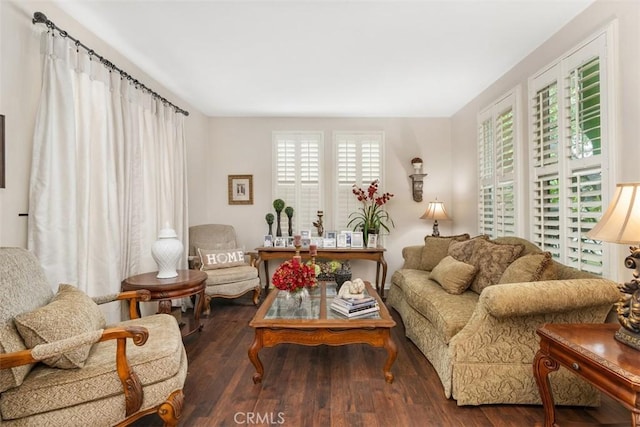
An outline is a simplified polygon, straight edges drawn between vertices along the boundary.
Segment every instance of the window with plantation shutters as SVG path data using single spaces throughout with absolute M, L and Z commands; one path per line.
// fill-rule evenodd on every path
M 565 264 L 582 270 L 601 275 L 607 273 L 609 266 L 608 256 L 602 243 L 587 238 L 586 233 L 592 229 L 601 217 L 606 202 L 610 171 L 608 153 L 611 149 L 606 130 L 609 126 L 608 105 L 611 101 L 606 74 L 606 61 L 611 38 L 605 31 L 530 80 L 530 87 L 532 186 L 531 214 L 532 240 L 544 250 L 551 252 L 554 258 Z
M 293 225 L 294 231 L 298 232 L 302 229 L 311 229 L 313 221 L 317 220 L 317 211 L 322 209 L 323 205 L 322 167 L 323 139 L 323 132 L 273 132 L 273 199 L 279 198 L 285 201 L 286 205 L 294 208 Z M 283 234 L 286 234 L 286 217 L 283 212 L 282 219 Z
M 335 215 L 333 220 L 334 226 L 338 231 L 348 229 L 349 215 L 361 206 L 352 192 L 354 184 L 366 189 L 371 182 L 377 179 L 382 182 L 383 163 L 382 163 L 384 132 L 334 132 L 334 159 L 336 180 L 334 189 L 335 197 Z
M 479 182 L 478 205 L 478 232 L 494 237 L 515 235 L 519 232 L 517 214 L 518 214 L 516 193 L 518 182 L 517 178 L 516 131 L 515 115 L 517 99 L 514 90 L 479 114 L 478 121 L 478 160 Z

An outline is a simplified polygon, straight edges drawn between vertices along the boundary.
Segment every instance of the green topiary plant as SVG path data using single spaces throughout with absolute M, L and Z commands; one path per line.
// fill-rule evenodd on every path
M 288 235 L 291 236 L 293 235 L 292 223 L 292 219 L 294 212 L 294 211 L 293 207 L 289 206 L 287 206 L 284 210 L 284 211 L 288 218 Z
M 268 232 L 269 235 L 272 235 L 272 227 L 274 220 L 275 216 L 271 213 L 267 213 L 265 217 L 265 219 L 269 227 Z
M 282 235 L 280 223 L 281 221 L 281 213 L 284 208 L 285 208 L 285 204 L 284 200 L 280 199 L 277 199 L 273 201 L 273 206 L 276 212 L 277 220 L 277 228 L 276 235 L 277 237 L 281 237 Z

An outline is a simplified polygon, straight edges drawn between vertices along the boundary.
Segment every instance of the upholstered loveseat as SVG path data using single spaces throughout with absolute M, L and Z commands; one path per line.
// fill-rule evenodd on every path
M 178 325 L 174 317 L 165 313 L 136 319 L 135 300 L 149 300 L 149 291 L 134 291 L 93 299 L 71 285 L 61 285 L 55 296 L 36 258 L 26 250 L 15 248 L 0 248 L 0 412 L 0 426 L 96 426 L 126 425 L 147 414 L 157 412 L 167 426 L 177 425 L 184 399 L 182 390 L 187 372 L 187 359 Z M 132 319 L 107 327 L 99 304 L 128 298 Z
M 612 306 L 620 297 L 615 283 L 558 263 L 532 243 L 520 238 L 499 238 L 493 241 L 480 237 L 469 240 L 467 235 L 446 238 L 426 237 L 424 245 L 405 247 L 403 251 L 404 266 L 393 274 L 386 303 L 399 313 L 403 321 L 407 337 L 414 342 L 434 367 L 442 383 L 446 397 L 453 397 L 459 405 L 472 405 L 502 403 L 513 404 L 541 404 L 531 365 L 539 343 L 535 329 L 545 323 L 598 323 L 604 321 Z M 562 368 L 550 376 L 556 404 L 594 406 L 599 405 L 599 392 Z

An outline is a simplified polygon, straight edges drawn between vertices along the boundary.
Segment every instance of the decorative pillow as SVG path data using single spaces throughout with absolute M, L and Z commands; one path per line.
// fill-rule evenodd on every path
M 477 270 L 475 266 L 458 261 L 451 256 L 446 256 L 441 262 L 437 264 L 430 274 L 430 278 L 440 284 L 444 290 L 451 294 L 462 294 L 470 285 L 475 275 Z
M 520 254 L 524 250 L 524 245 L 514 245 L 500 244 L 486 240 L 478 239 L 474 247 L 472 256 L 469 263 L 475 266 L 478 270 L 476 275 L 471 285 L 471 290 L 480 294 L 484 288 L 498 283 L 505 270 Z
M 478 240 L 487 240 L 488 236 L 484 235 L 480 235 L 473 238 L 469 240 L 459 242 L 455 241 L 450 243 L 447 254 L 450 255 L 457 260 L 466 263 L 470 263 L 471 258 L 475 245 Z
M 425 236 L 425 245 L 422 250 L 421 255 L 421 259 L 419 269 L 423 270 L 430 271 L 446 256 L 450 243 L 454 241 L 467 241 L 470 237 L 467 233 L 455 236 Z
M 245 265 L 244 250 L 236 248 L 232 249 L 223 249 L 211 250 L 198 248 L 197 250 L 200 257 L 201 265 L 200 270 L 210 270 Z
M 95 331 L 104 328 L 106 324 L 104 316 L 97 304 L 82 291 L 71 285 L 61 284 L 56 294 L 50 303 L 31 312 L 23 313 L 14 318 L 15 324 L 27 347 L 32 348 L 39 344 L 45 344 L 72 337 L 87 332 Z M 65 369 L 82 368 L 91 350 L 91 345 L 85 345 L 62 355 L 43 359 L 42 362 L 50 366 Z
M 504 272 L 498 284 L 529 282 L 543 280 L 551 280 L 555 279 L 555 266 L 552 260 L 552 255 L 548 252 L 541 252 L 522 256 L 511 263 Z

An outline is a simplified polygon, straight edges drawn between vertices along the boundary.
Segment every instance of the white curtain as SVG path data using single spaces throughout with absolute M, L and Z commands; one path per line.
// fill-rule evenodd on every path
M 42 36 L 42 52 L 44 56 L 42 91 L 35 127 L 30 192 L 28 244 L 43 265 L 54 291 L 60 283 L 72 283 L 92 296 L 119 292 L 121 280 L 128 276 L 157 269 L 149 250 L 160 228 L 167 224 L 174 228 L 185 246 L 187 237 L 186 146 L 184 135 L 184 117 L 108 68 L 82 50 L 77 50 L 71 40 L 45 32 Z M 186 256 L 179 267 L 186 268 Z

